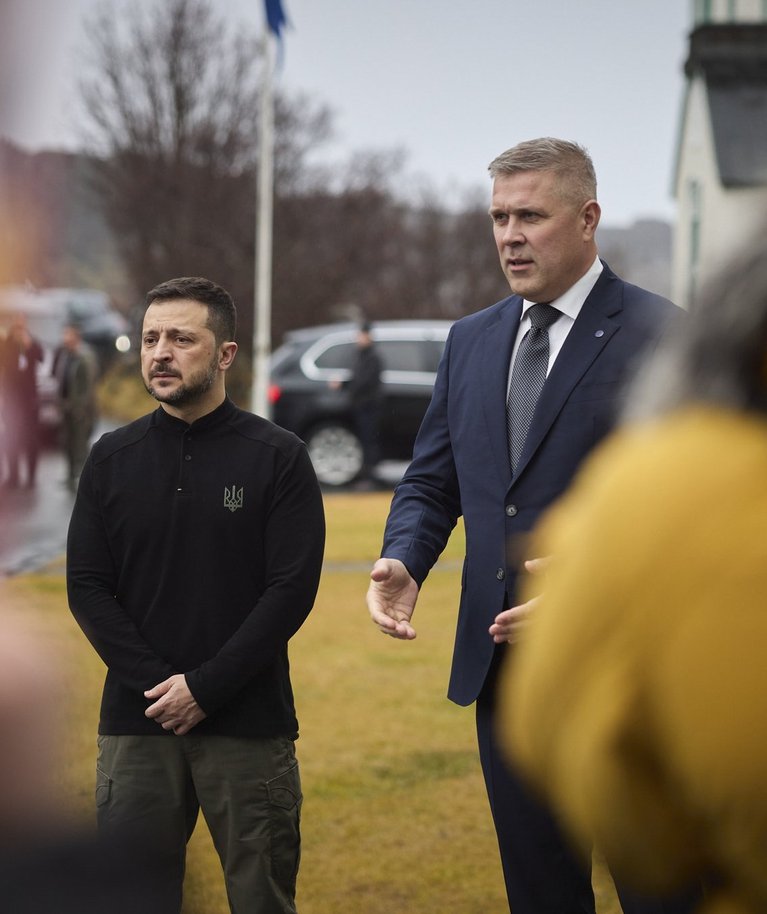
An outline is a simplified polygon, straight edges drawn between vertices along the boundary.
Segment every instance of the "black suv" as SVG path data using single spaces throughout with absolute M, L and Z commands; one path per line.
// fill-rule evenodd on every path
M 272 356 L 270 396 L 273 420 L 279 425 L 296 433 L 306 442 L 319 481 L 326 486 L 341 486 L 354 481 L 362 467 L 362 447 L 355 432 L 348 396 L 343 386 L 333 390 L 330 382 L 349 380 L 356 351 L 357 324 L 340 323 L 292 331 Z M 375 322 L 372 327 L 372 337 L 384 367 L 382 378 L 384 399 L 380 435 L 381 456 L 383 461 L 407 461 L 411 457 L 414 440 L 430 399 L 437 369 L 451 325 L 451 321 L 404 320 Z

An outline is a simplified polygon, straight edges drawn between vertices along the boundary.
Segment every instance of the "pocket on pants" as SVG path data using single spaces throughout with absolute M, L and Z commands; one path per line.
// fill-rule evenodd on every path
M 298 764 L 296 763 L 282 774 L 266 783 L 269 806 L 269 822 L 272 872 L 274 877 L 282 883 L 290 885 L 295 882 L 300 861 L 300 820 L 302 797 Z
M 112 780 L 97 764 L 96 773 L 96 779 L 95 800 L 97 809 L 102 807 L 108 803 L 111 797 L 112 787 Z

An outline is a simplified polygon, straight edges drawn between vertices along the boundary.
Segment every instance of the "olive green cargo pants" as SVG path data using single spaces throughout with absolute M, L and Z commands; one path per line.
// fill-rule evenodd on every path
M 99 736 L 96 796 L 99 831 L 104 837 L 134 843 L 163 875 L 163 910 L 170 914 L 180 913 L 187 844 L 201 808 L 222 864 L 231 914 L 295 914 L 295 887 L 300 855 L 300 815 L 302 799 L 299 771 L 291 738 L 249 739 L 189 734 L 182 736 Z

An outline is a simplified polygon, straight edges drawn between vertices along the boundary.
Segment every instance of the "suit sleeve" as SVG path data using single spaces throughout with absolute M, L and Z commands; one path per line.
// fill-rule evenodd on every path
M 382 557 L 398 559 L 403 562 L 419 587 L 443 550 L 461 513 L 460 496 L 450 434 L 448 413 L 450 366 L 454 337 L 451 329 L 438 370 L 432 397 L 414 445 L 413 459 L 401 482 L 397 486 L 385 530 Z

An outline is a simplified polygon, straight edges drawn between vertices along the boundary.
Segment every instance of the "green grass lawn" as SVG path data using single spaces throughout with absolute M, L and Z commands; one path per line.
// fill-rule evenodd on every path
M 325 568 L 315 609 L 291 645 L 291 666 L 301 729 L 298 750 L 303 782 L 303 854 L 297 901 L 300 914 L 497 914 L 507 911 L 496 844 L 476 753 L 473 710 L 454 707 L 445 697 L 455 622 L 463 541 L 460 528 L 425 584 L 414 621 L 419 637 L 413 642 L 399 642 L 381 635 L 369 621 L 364 601 L 369 568 L 377 556 L 389 494 L 327 495 L 328 538 Z M 91 817 L 96 726 L 103 668 L 67 611 L 63 575 L 57 570 L 19 577 L 4 583 L 4 602 L 16 606 L 59 651 L 66 674 L 61 760 L 56 760 L 62 795 L 76 812 Z M 184 914 L 227 914 L 228 909 L 217 859 L 202 818 L 190 845 Z M 600 867 L 595 878 L 600 914 L 620 912 L 608 877 Z

